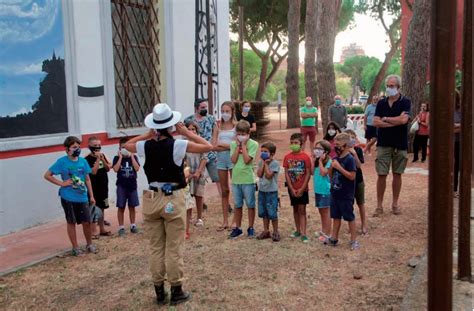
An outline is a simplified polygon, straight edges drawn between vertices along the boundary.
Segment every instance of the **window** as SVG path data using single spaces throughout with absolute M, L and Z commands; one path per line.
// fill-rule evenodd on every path
M 117 128 L 141 127 L 145 117 L 156 103 L 160 102 L 161 85 L 160 80 L 159 45 L 158 12 L 158 5 L 156 0 L 111 0 L 112 22 L 113 57 L 115 77 L 116 118 Z

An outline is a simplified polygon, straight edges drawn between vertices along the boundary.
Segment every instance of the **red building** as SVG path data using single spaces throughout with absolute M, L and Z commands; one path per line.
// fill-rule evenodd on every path
M 456 37 L 456 63 L 461 69 L 462 63 L 462 48 L 463 32 L 463 28 L 464 0 L 457 0 L 457 14 Z M 404 61 L 405 50 L 407 43 L 407 38 L 408 34 L 409 26 L 413 13 L 405 0 L 401 0 L 402 8 L 401 28 L 402 34 L 401 50 L 402 54 L 402 64 Z M 416 0 L 409 0 L 413 4 Z M 426 39 L 429 40 L 429 38 Z

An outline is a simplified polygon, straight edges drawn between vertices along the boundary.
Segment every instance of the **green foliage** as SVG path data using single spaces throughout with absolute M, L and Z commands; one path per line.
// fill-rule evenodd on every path
M 356 12 L 356 8 L 354 4 L 354 0 L 343 0 L 342 4 L 341 11 L 339 18 L 338 32 L 341 32 L 345 30 L 354 20 L 354 13 Z
M 363 114 L 364 112 L 364 106 L 360 105 L 347 105 L 346 107 L 348 115 L 349 114 Z
M 350 82 L 350 79 L 346 78 L 336 78 L 336 93 L 340 95 L 343 98 L 349 98 L 351 95 L 352 90 Z
M 351 78 L 351 86 L 355 86 L 359 85 L 362 78 L 362 73 L 365 67 L 370 63 L 378 60 L 374 57 L 362 56 L 354 56 L 345 60 L 344 64 L 338 69 L 347 76 Z

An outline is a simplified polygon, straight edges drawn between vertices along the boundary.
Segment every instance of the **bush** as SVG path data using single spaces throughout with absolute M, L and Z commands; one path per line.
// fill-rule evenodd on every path
M 365 112 L 364 107 L 365 106 L 359 105 L 353 105 L 351 106 L 346 106 L 347 112 L 349 114 L 363 114 Z

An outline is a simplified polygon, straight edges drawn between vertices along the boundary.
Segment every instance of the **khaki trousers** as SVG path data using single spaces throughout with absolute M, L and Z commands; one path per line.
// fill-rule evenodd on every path
M 184 265 L 183 258 L 185 235 L 185 227 L 186 217 L 185 198 L 183 190 L 174 191 L 172 195 L 166 197 L 161 191 L 157 192 L 149 190 L 143 190 L 143 213 L 146 232 L 150 241 L 150 245 L 151 257 L 150 261 L 152 277 L 154 284 L 158 286 L 164 283 L 166 275 L 171 286 L 181 285 L 184 277 Z

